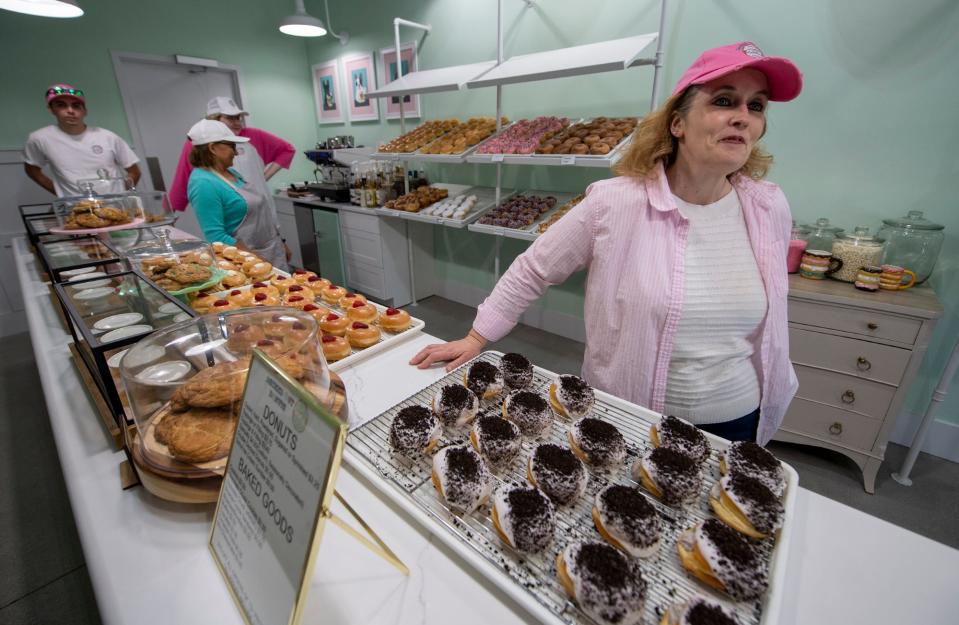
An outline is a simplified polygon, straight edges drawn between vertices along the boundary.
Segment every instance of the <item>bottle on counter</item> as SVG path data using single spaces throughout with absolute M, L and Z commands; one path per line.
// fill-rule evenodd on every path
M 869 226 L 856 226 L 852 234 L 842 234 L 837 237 L 832 248 L 832 255 L 842 261 L 841 269 L 832 274 L 833 278 L 847 282 L 854 282 L 861 267 L 879 265 L 883 250 L 883 241 L 871 235 Z
M 795 220 L 793 223 L 787 257 L 787 269 L 788 273 L 798 273 L 801 262 L 802 256 L 808 245 L 808 239 L 811 232 L 808 228 L 797 226 Z
M 899 266 L 916 273 L 915 284 L 921 284 L 931 275 L 939 255 L 944 239 L 944 226 L 925 219 L 922 211 L 911 211 L 903 217 L 883 220 L 883 226 L 877 235 L 887 241 L 882 260 L 882 264 Z

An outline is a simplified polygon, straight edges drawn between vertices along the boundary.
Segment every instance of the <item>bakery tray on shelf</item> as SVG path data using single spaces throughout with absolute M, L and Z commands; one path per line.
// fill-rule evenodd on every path
M 460 163 L 467 162 L 468 157 L 474 154 L 475 150 L 485 142 L 504 131 L 515 122 L 511 122 L 502 126 L 499 132 L 495 132 L 476 144 L 459 153 L 453 154 L 430 154 L 422 152 L 422 147 L 415 152 L 400 153 L 374 152 L 371 156 L 372 160 L 393 161 L 397 161 L 414 160 L 419 162 L 448 163 Z M 444 133 L 426 145 L 426 147 L 437 141 L 440 141 L 448 133 Z
M 661 415 L 597 390 L 591 415 L 614 424 L 627 439 L 628 455 L 626 464 L 612 477 L 592 471 L 586 493 L 571 507 L 557 508 L 556 538 L 552 547 L 541 555 L 520 555 L 501 542 L 489 517 L 489 502 L 471 515 L 455 516 L 440 502 L 431 479 L 431 460 L 426 456 L 414 462 L 392 454 L 388 440 L 391 422 L 400 409 L 414 405 L 430 406 L 433 396 L 446 384 L 460 384 L 470 364 L 481 359 L 498 365 L 502 354 L 490 350 L 350 432 L 344 457 L 350 466 L 369 479 L 374 486 L 542 622 L 583 625 L 593 623 L 567 597 L 556 577 L 555 555 L 571 541 L 583 539 L 602 540 L 594 527 L 590 508 L 597 492 L 611 482 L 635 485 L 628 468 L 649 446 L 649 428 Z M 791 466 L 783 464 L 787 480 L 784 523 L 775 542 L 766 541 L 760 546 L 769 563 L 769 587 L 761 598 L 738 603 L 686 575 L 676 553 L 676 540 L 683 530 L 712 515 L 708 501 L 709 492 L 719 475 L 719 457 L 729 442 L 706 433 L 712 448 L 699 501 L 684 509 L 671 508 L 648 496 L 660 515 L 664 529 L 659 554 L 641 562 L 643 575 L 650 585 L 642 624 L 659 624 L 661 612 L 674 603 L 700 594 L 715 599 L 734 612 L 742 625 L 774 625 L 777 621 L 782 601 L 798 476 Z M 526 464 L 534 444 L 524 441 L 522 456 L 515 461 L 509 474 L 497 480 L 526 483 Z M 557 417 L 545 440 L 567 446 L 566 430 L 570 422 Z M 555 374 L 537 366 L 531 389 L 546 394 Z M 468 442 L 466 430 L 446 430 L 439 446 Z M 500 400 L 482 401 L 480 412 L 490 408 L 498 412 Z
M 389 217 L 395 217 L 415 221 L 440 225 L 458 229 L 464 228 L 475 221 L 484 213 L 495 206 L 495 189 L 491 187 L 473 187 L 465 185 L 458 185 L 440 183 L 433 185 L 449 189 L 451 198 L 461 195 L 476 195 L 478 200 L 475 209 L 463 219 L 457 219 L 432 215 L 426 215 L 421 212 L 411 212 L 382 208 L 375 209 L 377 214 Z M 515 191 L 508 189 L 501 189 L 501 201 L 513 195 Z
M 519 195 L 555 196 L 558 200 L 553 207 L 541 215 L 530 225 L 523 228 L 513 228 L 483 224 L 474 221 L 467 226 L 470 231 L 529 241 L 533 241 L 540 235 L 539 226 L 548 219 L 564 205 L 574 198 L 576 194 L 564 192 L 554 192 L 530 190 L 518 192 Z M 490 206 L 484 213 L 491 211 L 496 206 Z M 508 198 L 504 196 L 500 202 Z M 477 215 L 478 220 L 483 215 Z
M 621 157 L 625 148 L 632 138 L 633 132 L 623 138 L 608 154 L 603 155 L 581 154 L 480 154 L 478 148 L 465 159 L 469 163 L 487 164 L 500 162 L 505 164 L 516 165 L 572 166 L 601 168 L 609 168 Z M 571 122 L 570 127 L 591 121 L 587 119 L 581 119 Z

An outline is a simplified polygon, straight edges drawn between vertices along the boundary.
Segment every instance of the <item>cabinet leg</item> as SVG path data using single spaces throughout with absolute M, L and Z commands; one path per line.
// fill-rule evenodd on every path
M 862 468 L 864 487 L 865 491 L 870 494 L 875 494 L 875 483 L 877 474 L 883 460 L 869 457 Z

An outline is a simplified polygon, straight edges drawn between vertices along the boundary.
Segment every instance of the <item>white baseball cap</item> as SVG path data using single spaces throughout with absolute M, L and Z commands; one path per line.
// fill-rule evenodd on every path
M 213 98 L 207 103 L 207 115 L 227 115 L 231 116 L 236 115 L 249 115 L 248 112 L 240 109 L 232 98 L 222 96 Z
M 242 136 L 236 135 L 222 122 L 214 120 L 203 119 L 192 126 L 188 133 L 188 137 L 193 145 L 203 145 L 216 142 L 243 143 L 250 141 L 250 139 Z

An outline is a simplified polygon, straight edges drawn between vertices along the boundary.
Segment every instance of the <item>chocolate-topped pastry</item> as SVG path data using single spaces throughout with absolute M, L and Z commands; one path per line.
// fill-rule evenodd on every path
M 648 491 L 668 505 L 678 506 L 696 499 L 702 486 L 702 478 L 699 464 L 688 455 L 669 448 L 659 447 L 651 450 L 635 463 L 632 470 L 634 479 L 641 482 Z
M 433 459 L 432 481 L 440 496 L 454 512 L 468 514 L 487 501 L 492 489 L 493 477 L 478 453 L 470 445 L 447 446 L 438 451 Z
M 549 498 L 537 489 L 516 485 L 507 485 L 497 490 L 493 495 L 492 518 L 494 527 L 502 540 L 519 551 L 529 553 L 542 551 L 552 543 L 555 531 L 554 507 Z
M 785 472 L 779 460 L 771 453 L 759 445 L 751 441 L 737 441 L 731 443 L 720 459 L 720 469 L 723 474 L 734 472 L 742 472 L 758 479 L 766 485 L 776 496 L 781 498 L 785 490 L 786 484 Z
M 660 625 L 740 625 L 732 613 L 716 601 L 700 596 L 696 596 L 685 602 L 673 604 L 663 615 Z
M 440 389 L 432 403 L 433 411 L 445 427 L 460 427 L 471 421 L 477 413 L 479 406 L 479 399 L 471 390 L 461 385 L 447 385 Z
M 550 387 L 550 403 L 557 413 L 568 418 L 579 418 L 587 415 L 594 402 L 594 390 L 583 379 L 573 375 L 560 375 L 557 380 Z
M 755 598 L 764 592 L 768 584 L 766 565 L 757 548 L 744 537 L 715 518 L 711 518 L 682 532 L 676 544 L 681 563 L 693 575 L 711 587 L 725 592 L 735 599 L 740 600 Z
M 516 353 L 507 353 L 502 357 L 500 365 L 506 387 L 513 390 L 526 388 L 532 383 L 533 377 L 533 366 L 529 360 L 523 355 Z
M 527 476 L 531 484 L 540 489 L 558 505 L 565 505 L 577 499 L 585 490 L 588 480 L 588 476 L 584 465 L 571 450 L 551 443 L 537 445 L 530 457 L 527 469 Z
M 591 619 L 603 625 L 634 625 L 641 621 L 646 599 L 648 586 L 642 576 L 638 563 L 630 560 L 619 551 L 605 543 L 593 541 L 571 543 L 556 557 L 557 576 L 567 593 Z
M 771 535 L 782 526 L 784 511 L 783 503 L 768 487 L 759 480 L 744 473 L 734 472 L 723 477 L 713 487 L 710 494 L 710 505 L 720 519 L 735 530 L 753 538 L 762 539 Z
M 474 423 L 470 436 L 471 443 L 484 459 L 492 472 L 500 472 L 508 468 L 518 456 L 522 448 L 522 440 L 519 428 L 514 423 L 494 415 L 481 415 Z
M 397 452 L 408 455 L 413 455 L 421 453 L 429 453 L 436 446 L 442 433 L 442 429 L 438 420 L 425 406 L 409 406 L 400 410 L 391 423 L 389 438 L 391 447 Z
M 502 372 L 494 365 L 485 361 L 477 361 L 472 365 L 464 376 L 463 381 L 465 386 L 476 394 L 480 399 L 490 399 L 498 395 L 502 391 L 504 384 L 504 380 Z
M 541 395 L 532 391 L 519 390 L 511 392 L 504 400 L 502 411 L 503 416 L 517 425 L 523 435 L 528 438 L 537 438 L 548 432 L 552 424 L 553 414 L 546 399 Z
M 654 506 L 635 487 L 613 484 L 603 489 L 596 495 L 592 512 L 593 521 L 599 533 L 612 545 L 635 557 L 648 557 L 658 552 L 660 544 L 661 522 Z
M 708 459 L 711 449 L 708 441 L 704 433 L 691 423 L 673 416 L 663 416 L 658 424 L 653 424 L 650 428 L 650 439 L 655 447 L 668 447 L 687 454 L 699 463 L 703 463 Z
M 571 427 L 567 435 L 570 442 L 572 451 L 582 460 L 593 467 L 609 467 L 622 464 L 626 457 L 626 442 L 624 437 L 614 425 L 596 418 L 585 417 L 575 422 Z

